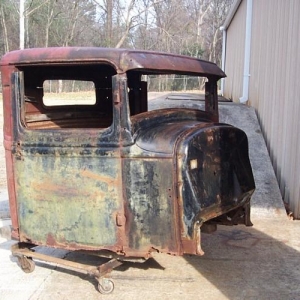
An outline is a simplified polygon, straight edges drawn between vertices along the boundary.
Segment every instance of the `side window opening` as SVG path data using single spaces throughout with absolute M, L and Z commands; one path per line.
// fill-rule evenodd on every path
M 205 90 L 207 78 L 205 77 L 172 73 L 165 74 L 146 72 L 148 73 L 136 72 L 132 71 L 128 75 L 129 98 L 130 110 L 131 115 L 133 116 L 140 113 L 160 108 L 180 108 L 184 107 L 193 108 L 197 105 L 197 109 L 201 109 L 204 114 L 206 110 L 205 106 L 206 94 Z M 156 99 L 165 100 L 157 102 Z
M 46 66 L 24 68 L 24 106 L 21 114 L 23 118 L 22 122 L 26 128 L 34 130 L 39 129 L 97 128 L 102 129 L 110 127 L 113 121 L 112 92 L 112 76 L 116 73 L 112 67 L 105 65 L 94 65 L 92 66 L 78 66 L 52 67 Z
M 152 111 L 165 108 L 166 109 L 179 108 L 196 109 L 198 117 L 206 121 L 218 122 L 218 110 L 217 79 L 216 77 L 197 76 L 197 74 L 185 74 L 181 72 L 167 72 L 163 73 L 157 72 L 151 72 L 152 70 L 135 71 L 128 72 L 129 102 L 131 117 L 147 111 Z
M 134 72 L 128 72 L 127 76 L 128 80 L 128 85 L 129 93 L 128 91 L 129 100 L 130 114 L 133 115 L 148 111 L 148 100 L 147 87 L 147 83 L 144 79 L 143 81 L 143 77 L 140 73 L 132 71 Z

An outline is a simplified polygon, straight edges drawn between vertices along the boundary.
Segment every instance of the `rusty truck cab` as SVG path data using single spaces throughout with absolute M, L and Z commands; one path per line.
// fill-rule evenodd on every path
M 194 58 L 163 53 L 118 49 L 88 48 L 66 48 L 29 49 L 8 53 L 1 60 L 4 108 L 4 136 L 10 208 L 12 221 L 12 236 L 23 245 L 29 245 L 27 254 L 15 251 L 16 255 L 36 258 L 30 249 L 37 245 L 64 249 L 92 251 L 99 254 L 104 251 L 113 253 L 119 261 L 134 259 L 147 259 L 155 251 L 179 255 L 186 253 L 202 255 L 200 240 L 201 229 L 218 224 L 250 224 L 249 200 L 255 188 L 248 153 L 247 137 L 241 130 L 226 124 L 220 124 L 218 113 L 217 81 L 226 75 L 215 64 Z M 183 108 L 170 108 L 148 111 L 147 84 L 142 78 L 162 74 L 190 75 L 206 78 L 205 89 L 205 105 L 203 110 Z M 71 91 L 76 90 L 76 84 L 93 85 L 94 99 L 68 103 L 47 98 L 45 90 L 55 80 L 59 89 L 59 81 L 68 81 Z

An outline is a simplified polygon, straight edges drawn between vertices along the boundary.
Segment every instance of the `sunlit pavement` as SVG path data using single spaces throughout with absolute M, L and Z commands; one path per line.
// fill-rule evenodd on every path
M 191 256 L 177 257 L 164 254 L 156 254 L 154 258 L 142 264 L 127 263 L 114 270 L 111 275 L 116 287 L 111 295 L 101 295 L 97 290 L 97 283 L 94 278 L 38 262 L 34 272 L 29 274 L 23 273 L 17 263 L 17 259 L 11 256 L 10 247 L 14 242 L 0 238 L 0 295 L 1 300 L 8 299 L 133 299 L 281 299 L 299 299 L 300 291 L 300 240 L 299 236 L 300 228 L 300 221 L 268 221 L 253 220 L 255 226 L 247 228 L 243 226 L 228 227 L 220 226 L 214 234 L 202 234 L 202 243 L 205 255 L 201 257 Z M 76 255 L 62 251 L 47 250 L 53 255 L 75 260 L 82 260 L 90 264 L 97 263 L 96 258 L 89 259 L 82 255 Z
M 300 299 L 300 221 L 292 221 L 287 218 L 281 199 L 275 177 L 254 111 L 250 107 L 224 102 L 220 107 L 220 121 L 235 125 L 245 130 L 249 138 L 250 148 L 250 156 L 256 182 L 257 188 L 252 200 L 252 217 L 253 227 L 238 226 L 230 227 L 220 226 L 214 234 L 202 234 L 202 247 L 206 254 L 202 257 L 190 256 L 177 257 L 164 254 L 157 254 L 143 264 L 126 263 L 112 271 L 111 276 L 116 286 L 112 294 L 102 296 L 97 289 L 97 282 L 94 278 L 37 261 L 34 273 L 25 274 L 18 265 L 16 258 L 11 256 L 10 248 L 14 241 L 9 240 L 9 219 L 7 218 L 8 206 L 6 190 L 0 192 L 0 299 L 106 299 L 235 299 Z M 95 266 L 101 262 L 97 259 L 66 251 L 40 248 L 38 249 L 44 253 L 71 260 L 80 261 Z M 164 97 L 149 102 L 150 109 L 160 106 L 173 106 L 179 101 L 174 96 Z M 190 107 L 202 105 L 196 98 L 184 104 Z

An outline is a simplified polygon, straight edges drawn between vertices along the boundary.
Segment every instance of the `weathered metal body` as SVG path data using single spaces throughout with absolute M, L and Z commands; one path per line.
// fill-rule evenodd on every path
M 5 147 L 9 196 L 12 224 L 12 236 L 20 242 L 20 248 L 28 244 L 29 248 L 38 245 L 74 250 L 87 250 L 100 255 L 102 251 L 109 252 L 119 261 L 150 258 L 152 252 L 156 251 L 179 255 L 186 253 L 201 255 L 200 230 L 219 224 L 251 224 L 250 219 L 249 201 L 255 187 L 248 155 L 247 137 L 243 131 L 229 125 L 218 123 L 217 80 L 226 75 L 214 64 L 193 58 L 162 53 L 98 48 L 50 48 L 46 49 L 31 49 L 9 53 L 1 59 L 4 108 L 4 143 Z M 147 86 L 140 76 L 152 74 L 183 74 L 207 77 L 205 101 L 205 111 L 178 108 L 147 111 Z M 88 80 L 94 82 L 96 90 L 96 104 L 88 106 L 48 106 L 43 103 L 43 82 L 49 79 Z M 23 249 L 20 253 L 15 249 L 15 254 L 21 257 L 34 257 Z

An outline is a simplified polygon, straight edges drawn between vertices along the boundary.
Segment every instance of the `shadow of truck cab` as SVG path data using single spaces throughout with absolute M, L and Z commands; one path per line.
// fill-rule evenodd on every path
M 13 231 L 11 235 L 21 243 L 46 246 L 71 250 L 109 251 L 121 259 L 140 258 L 147 259 L 155 251 L 179 255 L 186 253 L 199 255 L 203 254 L 200 241 L 201 230 L 215 229 L 216 224 L 241 224 L 250 225 L 250 199 L 255 187 L 248 155 L 248 142 L 244 132 L 232 126 L 219 123 L 218 108 L 217 81 L 226 75 L 215 64 L 195 58 L 164 53 L 117 49 L 89 48 L 67 48 L 29 49 L 7 53 L 1 61 L 4 107 L 4 131 L 9 197 Z M 171 78 L 187 75 L 198 79 L 205 78 L 205 110 L 181 108 L 171 108 L 148 111 L 147 86 L 146 78 L 158 77 L 166 74 Z M 90 84 L 93 88 L 93 99 L 67 102 L 62 98 L 59 102 L 54 99 L 63 82 L 67 82 L 74 93 L 78 84 Z M 52 99 L 48 99 L 46 89 L 52 89 Z

